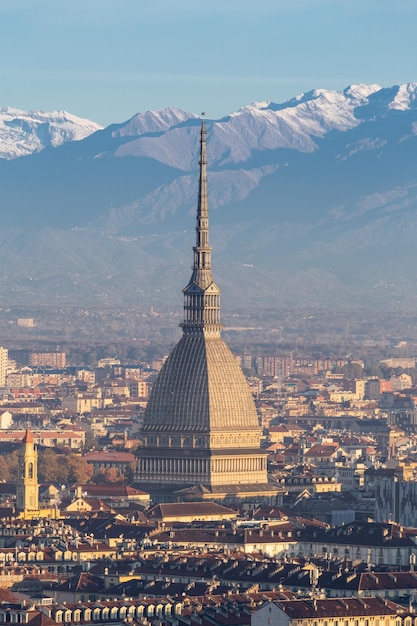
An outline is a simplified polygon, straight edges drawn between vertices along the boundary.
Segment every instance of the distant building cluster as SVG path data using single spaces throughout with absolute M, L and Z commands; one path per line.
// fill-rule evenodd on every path
M 192 274 L 184 290 L 182 337 L 168 357 L 137 363 L 110 356 L 98 360 L 94 367 L 67 365 L 66 352 L 0 348 L 0 624 L 22 623 L 40 626 L 59 624 L 134 624 L 148 626 L 417 626 L 417 397 L 415 359 L 387 358 L 368 374 L 362 360 L 351 358 L 316 358 L 310 355 L 233 354 L 221 337 L 220 290 L 212 276 L 207 196 L 206 129 L 203 119 L 200 136 L 200 173 Z M 29 321 L 18 320 L 21 327 L 31 328 Z
M 29 358 L 29 365 L 35 367 L 47 367 L 60 369 L 65 368 L 66 364 L 66 354 L 63 352 L 31 352 Z

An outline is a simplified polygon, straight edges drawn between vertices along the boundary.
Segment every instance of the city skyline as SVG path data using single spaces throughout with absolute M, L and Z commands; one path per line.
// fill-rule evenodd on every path
M 4 62 L 2 68 L 2 105 L 24 109 L 65 110 L 105 125 L 124 121 L 138 112 L 173 106 L 196 113 L 205 110 L 209 119 L 222 117 L 253 101 L 269 100 L 283 102 L 301 93 L 315 88 L 342 89 L 352 83 L 377 83 L 384 87 L 413 81 L 415 71 L 413 66 L 414 50 L 413 27 L 417 14 L 417 6 L 407 0 L 395 3 L 370 1 L 365 4 L 354 0 L 335 2 L 298 0 L 290 4 L 265 0 L 256 4 L 243 1 L 238 6 L 233 2 L 194 3 L 187 0 L 173 3 L 161 0 L 145 5 L 128 0 L 117 6 L 112 2 L 91 0 L 86 4 L 75 0 L 60 5 L 44 0 L 35 4 L 23 0 L 17 4 L 0 6 L 0 48 Z

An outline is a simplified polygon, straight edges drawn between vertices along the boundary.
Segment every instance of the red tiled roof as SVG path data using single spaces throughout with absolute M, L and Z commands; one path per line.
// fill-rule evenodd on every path
M 378 615 L 396 615 L 397 609 L 404 612 L 405 608 L 391 601 L 376 597 L 362 599 L 353 597 L 341 599 L 337 598 L 331 599 L 293 600 L 283 601 L 278 604 L 284 612 L 291 618 L 296 618 L 300 619 L 313 618 L 334 617 Z

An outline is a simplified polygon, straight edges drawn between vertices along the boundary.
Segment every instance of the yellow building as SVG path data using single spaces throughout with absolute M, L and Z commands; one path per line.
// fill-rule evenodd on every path
M 17 510 L 25 515 L 29 512 L 38 510 L 38 497 L 39 487 L 37 477 L 37 464 L 38 456 L 33 436 L 28 426 L 22 441 L 22 446 L 19 455 L 19 461 L 16 504 Z

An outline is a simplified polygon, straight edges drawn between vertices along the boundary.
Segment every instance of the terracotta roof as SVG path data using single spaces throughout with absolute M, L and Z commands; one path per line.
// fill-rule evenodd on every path
M 108 484 L 98 485 L 91 485 L 87 484 L 81 486 L 82 492 L 87 494 L 87 496 L 100 497 L 122 497 L 133 496 L 148 495 L 147 493 L 133 488 L 128 486 Z
M 386 615 L 395 615 L 397 610 L 405 611 L 404 607 L 390 601 L 377 597 L 368 598 L 364 599 L 358 598 L 331 599 L 291 600 L 279 602 L 279 607 L 291 618 L 303 619 L 308 618 L 339 617 L 351 616 Z
M 29 615 L 29 619 L 27 623 L 31 626 L 56 626 L 56 621 L 53 619 L 49 617 L 42 612 L 40 611 L 35 611 L 33 617 L 30 617 L 30 612 Z
M 318 444 L 314 445 L 305 453 L 305 456 L 322 457 L 327 456 L 331 456 L 336 451 L 340 444 L 334 443 L 330 443 L 322 445 Z
M 22 443 L 26 444 L 29 443 L 34 443 L 33 435 L 32 434 L 30 430 L 29 426 L 27 426 L 24 437 L 23 436 Z
M 269 446 L 267 449 L 268 452 L 273 452 L 277 450 L 285 450 L 285 446 L 282 444 L 277 442 Z
M 148 517 L 152 518 L 153 517 L 162 518 L 166 516 L 180 516 L 219 515 L 228 515 L 237 516 L 237 512 L 232 509 L 227 508 L 219 504 L 210 502 L 192 502 L 190 503 L 169 503 L 159 504 L 152 508 L 148 513 Z
M 99 591 L 103 588 L 103 579 L 100 577 L 95 575 L 88 572 L 84 572 L 68 579 L 63 583 L 57 587 L 57 590 L 62 591 L 81 592 L 83 591 L 91 593 Z

